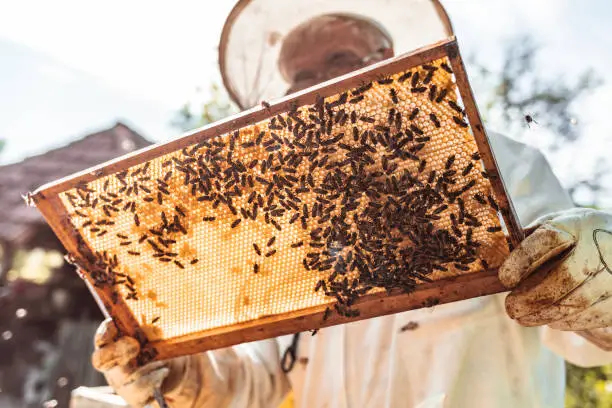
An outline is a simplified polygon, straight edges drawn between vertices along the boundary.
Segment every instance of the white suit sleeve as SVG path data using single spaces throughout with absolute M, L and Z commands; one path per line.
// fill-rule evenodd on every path
M 516 211 L 521 224 L 525 227 L 539 217 L 554 212 L 575 207 L 571 198 L 554 174 L 548 162 L 542 153 L 536 149 L 494 132 L 488 132 L 495 156 L 505 185 Z
M 494 132 L 489 132 L 491 143 L 507 189 L 523 226 L 527 225 L 539 217 L 557 211 L 573 208 L 573 203 L 570 197 L 554 174 L 549 164 L 541 152 L 524 144 L 515 141 Z M 579 366 L 595 366 L 607 364 L 612 362 L 612 352 L 606 352 L 582 337 L 572 332 L 565 332 L 552 329 L 548 327 L 541 327 L 541 340 L 548 348 L 568 361 Z
M 172 407 L 185 408 L 231 407 L 236 408 L 261 408 L 279 405 L 289 390 L 289 382 L 280 365 L 278 345 L 275 339 L 245 344 L 233 347 L 201 353 L 191 358 L 184 371 L 183 382 L 171 392 L 165 395 Z
M 604 351 L 584 338 L 573 332 L 566 332 L 552 329 L 546 326 L 541 328 L 541 338 L 543 343 L 555 353 L 561 356 L 567 361 L 575 365 L 583 367 L 592 367 L 604 365 L 612 363 L 612 352 Z

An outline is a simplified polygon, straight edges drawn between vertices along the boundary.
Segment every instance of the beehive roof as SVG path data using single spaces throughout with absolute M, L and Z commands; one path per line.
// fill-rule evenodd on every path
M 40 225 L 44 224 L 43 218 L 35 208 L 27 207 L 22 199 L 22 195 L 45 183 L 55 180 L 151 144 L 147 139 L 123 123 L 118 122 L 113 127 L 89 134 L 67 145 L 54 149 L 42 154 L 29 157 L 17 163 L 0 166 L 0 231 L 0 240 L 18 245 L 26 245 Z

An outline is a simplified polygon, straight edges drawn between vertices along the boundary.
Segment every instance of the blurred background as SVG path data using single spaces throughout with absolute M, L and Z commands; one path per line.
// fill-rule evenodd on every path
M 25 207 L 21 195 L 40 185 L 142 147 L 180 135 L 185 130 L 209 123 L 237 111 L 221 86 L 217 63 L 217 46 L 222 26 L 235 1 L 180 0 L 161 2 L 107 0 L 95 3 L 72 0 L 0 2 L 0 225 L 0 407 L 67 407 L 70 391 L 81 385 L 96 386 L 105 382 L 90 366 L 91 338 L 102 317 L 78 275 L 63 262 L 63 248 L 35 210 Z M 612 101 L 612 77 L 608 71 L 612 64 L 612 3 L 608 0 L 575 1 L 567 0 L 443 0 L 457 35 L 477 101 L 489 128 L 541 149 L 578 206 L 612 208 L 612 173 L 607 155 L 612 151 L 612 130 L 607 121 Z M 568 365 L 566 407 L 612 407 L 612 367 L 582 369 Z M 537 123 L 527 126 L 524 116 L 531 115 Z

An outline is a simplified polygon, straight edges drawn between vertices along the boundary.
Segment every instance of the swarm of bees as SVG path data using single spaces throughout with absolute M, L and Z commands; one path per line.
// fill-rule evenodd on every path
M 375 290 L 412 292 L 421 283 L 432 281 L 433 274 L 465 272 L 489 268 L 484 249 L 505 238 L 497 221 L 497 211 L 508 211 L 497 205 L 473 142 L 466 153 L 461 137 L 469 126 L 463 108 L 459 105 L 446 58 L 390 76 L 385 76 L 328 98 L 318 97 L 314 104 L 298 107 L 247 128 L 203 141 L 151 162 L 108 176 L 98 189 L 84 183 L 63 194 L 81 235 L 91 242 L 112 237 L 115 248 L 98 252 L 93 263 L 98 266 L 89 272 L 96 286 L 123 286 L 126 300 L 138 301 L 141 297 L 132 278 L 122 271 L 116 252 L 135 257 L 148 252 L 159 264 L 182 270 L 198 270 L 207 261 L 181 252 L 177 243 L 189 236 L 194 224 L 193 211 L 207 210 L 196 222 L 207 224 L 226 223 L 229 231 L 239 231 L 248 222 L 265 223 L 279 233 L 285 228 L 300 228 L 303 237 L 286 244 L 284 251 L 304 251 L 302 262 L 304 272 L 318 277 L 312 291 L 330 301 L 323 320 L 333 313 L 348 317 L 360 316 L 356 303 L 360 297 Z M 262 264 L 279 257 L 278 240 L 275 235 L 248 245 L 254 259 L 250 272 L 261 277 Z M 118 231 L 115 222 L 120 213 L 131 215 L 131 229 Z M 172 201 L 180 189 L 181 203 Z M 271 106 L 262 101 L 263 109 Z

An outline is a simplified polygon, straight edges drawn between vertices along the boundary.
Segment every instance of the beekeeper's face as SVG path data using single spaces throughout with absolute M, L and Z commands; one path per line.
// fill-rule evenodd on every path
M 375 23 L 360 17 L 345 15 L 323 15 L 312 19 L 298 26 L 285 36 L 279 58 L 279 70 L 287 82 L 291 84 L 287 93 L 292 93 L 376 62 L 393 56 L 392 41 L 386 32 Z

